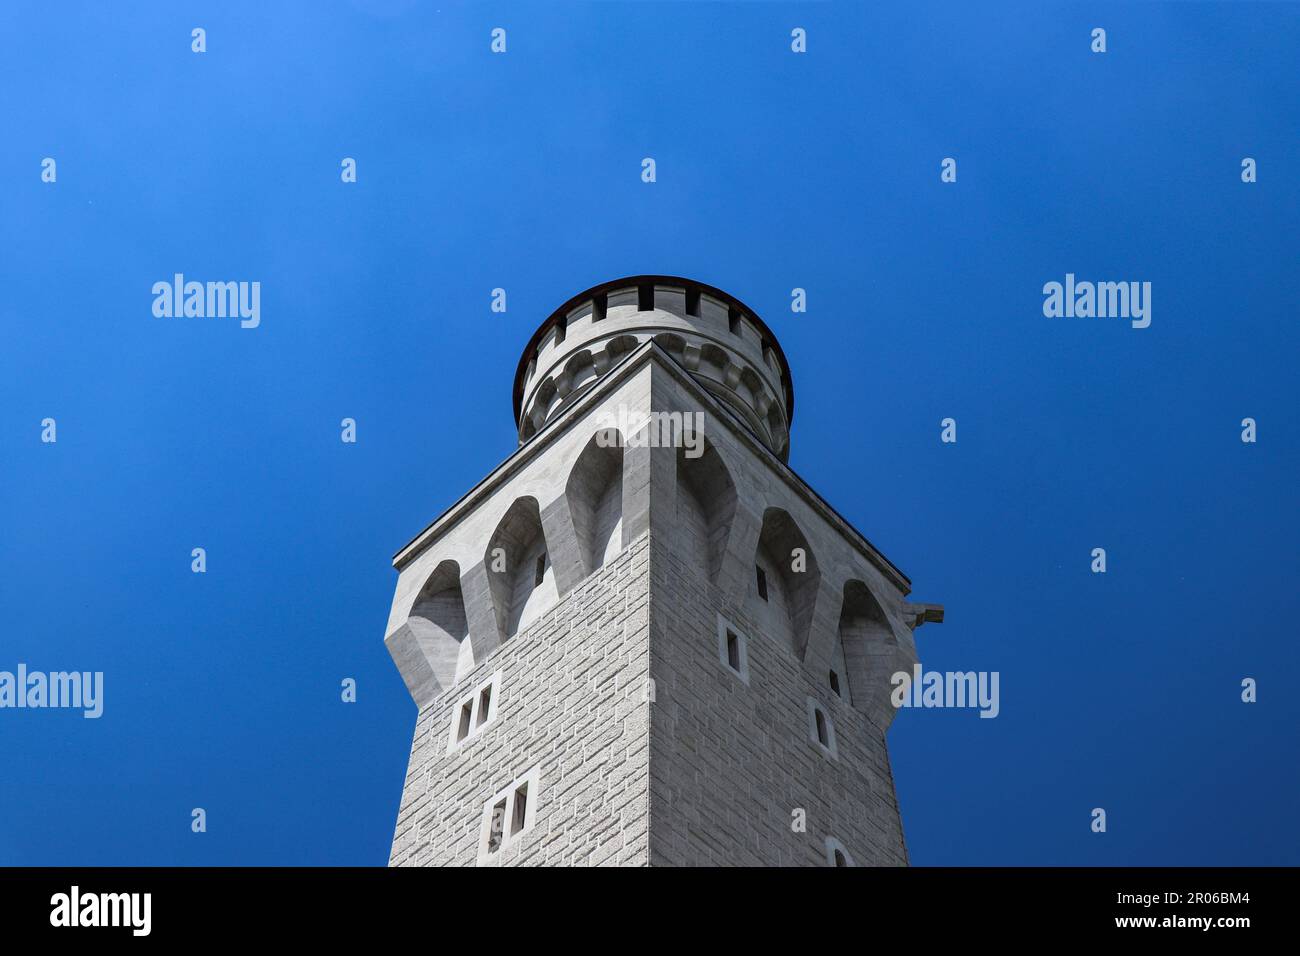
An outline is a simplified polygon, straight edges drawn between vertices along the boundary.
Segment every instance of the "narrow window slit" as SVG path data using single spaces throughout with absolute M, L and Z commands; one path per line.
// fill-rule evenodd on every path
M 471 721 L 472 707 L 472 702 L 467 702 L 462 706 L 460 714 L 459 725 L 457 733 L 457 742 L 464 740 L 469 735 Z
M 500 849 L 504 833 L 506 809 L 506 800 L 502 799 L 493 806 L 488 844 L 488 853 L 495 853 Z
M 512 836 L 520 832 L 524 827 L 526 820 L 528 792 L 528 786 L 525 782 L 514 792 L 513 811 L 510 832 Z

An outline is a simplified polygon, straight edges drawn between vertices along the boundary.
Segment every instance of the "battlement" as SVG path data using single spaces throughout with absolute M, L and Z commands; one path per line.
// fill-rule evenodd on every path
M 524 351 L 514 382 L 514 410 L 522 445 L 611 368 L 646 341 L 654 340 L 711 393 L 734 410 L 755 436 L 784 461 L 788 458 L 794 395 L 788 363 L 773 333 L 751 309 L 725 292 L 697 281 L 676 277 L 645 275 L 613 280 L 584 291 L 555 310 L 538 329 Z

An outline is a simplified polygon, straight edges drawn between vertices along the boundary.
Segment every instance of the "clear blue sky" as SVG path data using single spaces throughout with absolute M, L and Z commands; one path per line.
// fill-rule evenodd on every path
M 1001 672 L 1001 716 L 954 710 L 904 711 L 889 737 L 912 861 L 919 864 L 1300 864 L 1297 617 L 1297 256 L 1300 6 L 1292 4 L 698 4 L 480 5 L 356 3 L 5 4 L 0 16 L 0 669 L 103 670 L 106 713 L 0 710 L 0 864 L 383 864 L 387 857 L 416 711 L 381 641 L 394 582 L 390 555 L 514 449 L 510 376 L 533 327 L 572 293 L 619 274 L 682 273 L 735 293 L 771 324 L 791 360 L 797 397 L 790 464 L 915 581 L 914 599 L 945 603 L 948 622 L 917 631 L 927 668 Z M 1065 276 L 1153 283 L 1153 324 L 1143 331 L 1116 320 L 1043 318 L 1041 286 Z M 261 281 L 261 324 L 153 317 L 151 284 L 180 272 L 193 279 Z M 957 418 L 958 444 L 940 445 L 939 420 Z M 508 29 L 508 53 L 489 53 L 489 30 Z M 508 289 L 509 313 L 489 312 L 490 289 Z M 1108 549 L 1108 574 L 1089 573 L 1092 548 Z M 939 182 L 940 159 L 958 159 L 958 183 Z M 794 26 L 808 29 L 808 54 L 788 50 Z M 808 289 L 808 314 L 789 312 L 794 286 Z M 208 573 L 190 573 L 191 548 L 207 548 Z M 1108 810 L 1107 834 L 1089 832 L 1090 809 Z M 1259 680 L 1258 704 L 1238 700 L 1245 676 Z M 1259 443 L 1239 441 L 1244 416 L 1258 419 Z M 357 159 L 359 182 L 340 183 L 341 158 Z M 1094 26 L 1108 29 L 1108 53 L 1089 52 Z M 207 809 L 208 833 L 190 833 L 191 808 Z M 339 441 L 341 418 L 358 420 L 358 443 Z M 1239 181 L 1244 156 L 1258 159 L 1259 182 Z M 358 703 L 340 702 L 342 678 L 358 680 Z M 658 183 L 639 181 L 644 156 L 657 159 Z M 57 419 L 57 444 L 39 442 L 44 417 Z M 40 182 L 42 158 L 57 159 L 57 183 Z M 207 53 L 190 52 L 194 26 L 207 29 Z

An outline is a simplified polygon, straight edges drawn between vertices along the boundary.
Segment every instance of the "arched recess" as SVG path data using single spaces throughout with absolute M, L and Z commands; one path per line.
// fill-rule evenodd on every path
M 570 474 L 565 490 L 586 573 L 593 573 L 622 550 L 622 507 L 623 441 L 621 433 L 615 429 L 605 429 L 592 437 L 579 457 Z
M 670 332 L 657 333 L 653 338 L 654 342 L 680 362 L 683 360 L 685 341 L 681 336 Z
M 466 614 L 461 587 L 460 569 L 456 561 L 444 560 L 434 569 L 419 592 L 405 622 L 386 637 L 385 642 L 418 707 L 423 707 L 448 688 L 473 664 L 473 651 L 469 640 Z
M 523 497 L 516 500 L 502 518 L 490 539 L 484 558 L 501 635 L 504 640 L 512 637 L 556 603 L 558 594 L 536 498 Z
M 897 640 L 881 606 L 864 582 L 857 580 L 846 581 L 838 633 L 844 664 L 848 698 L 856 709 L 884 718 L 886 728 L 895 710 L 888 702 L 892 688 L 890 681 L 899 653 Z
M 566 361 L 564 370 L 568 383 L 569 393 L 573 394 L 581 390 L 583 386 L 597 375 L 592 355 L 589 350 L 584 349 L 575 353 Z
M 683 544 L 684 558 L 694 566 L 703 569 L 710 581 L 716 581 L 726 551 L 727 541 L 735 514 L 737 499 L 735 485 L 720 455 L 707 439 L 702 439 L 698 456 L 690 457 L 686 447 L 678 447 L 676 468 L 676 509 L 678 538 Z
M 639 343 L 635 335 L 623 334 L 611 338 L 604 346 L 611 364 L 618 362 L 625 355 L 636 349 Z
M 818 564 L 805 536 L 788 513 L 781 508 L 769 508 L 765 511 L 755 558 L 754 594 L 757 617 L 765 622 L 774 637 L 787 639 L 792 652 L 801 657 L 809 635 L 820 576 Z
M 468 630 L 458 563 L 447 560 L 440 563 L 421 589 L 407 621 L 427 656 L 441 687 L 449 686 L 474 664 L 471 642 L 467 640 Z

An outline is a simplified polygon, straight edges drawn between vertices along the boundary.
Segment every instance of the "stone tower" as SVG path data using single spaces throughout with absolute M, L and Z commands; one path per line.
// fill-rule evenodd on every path
M 771 330 L 743 303 L 716 288 L 679 277 L 639 276 L 604 283 L 565 302 L 537 329 L 518 366 L 513 395 L 520 447 L 394 556 L 398 578 L 385 642 L 419 709 L 390 865 L 476 864 L 773 865 L 903 865 L 907 857 L 885 739 L 892 717 L 890 676 L 916 663 L 913 628 L 942 618 L 941 607 L 908 603 L 909 580 L 786 466 L 794 401 L 789 366 Z

